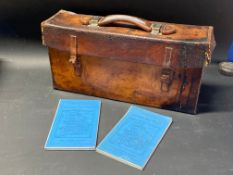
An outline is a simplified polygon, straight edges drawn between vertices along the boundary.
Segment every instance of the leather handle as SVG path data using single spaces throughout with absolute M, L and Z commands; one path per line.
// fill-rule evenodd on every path
M 103 17 L 98 21 L 98 25 L 100 26 L 104 26 L 110 24 L 118 22 L 124 22 L 135 25 L 136 26 L 147 32 L 150 32 L 152 30 L 151 23 L 146 20 L 136 17 L 127 15 L 122 15 L 118 14 L 120 15 L 109 15 L 105 17 Z

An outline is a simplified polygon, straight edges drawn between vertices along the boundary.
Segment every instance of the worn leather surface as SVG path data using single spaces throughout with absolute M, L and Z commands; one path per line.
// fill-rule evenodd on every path
M 171 109 L 195 114 L 201 81 L 202 70 L 206 59 L 206 54 L 211 57 L 211 52 L 214 47 L 213 27 L 205 27 L 170 24 L 174 26 L 177 32 L 170 35 L 154 34 L 127 26 L 101 27 L 92 27 L 88 25 L 93 16 L 83 15 L 79 15 L 65 11 L 60 11 L 54 16 L 42 23 L 42 31 L 44 44 L 49 47 L 49 54 L 53 77 L 54 88 L 62 90 L 70 91 L 108 98 L 128 102 Z

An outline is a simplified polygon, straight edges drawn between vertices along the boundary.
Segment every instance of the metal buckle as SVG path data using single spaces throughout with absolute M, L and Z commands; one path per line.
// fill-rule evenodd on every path
M 160 29 L 162 25 L 163 24 L 157 23 L 153 23 L 151 26 L 152 29 L 151 34 L 155 34 L 156 35 L 160 33 Z
M 89 22 L 88 26 L 91 27 L 98 27 L 98 22 L 100 18 L 99 16 L 96 16 L 92 17 L 92 18 Z

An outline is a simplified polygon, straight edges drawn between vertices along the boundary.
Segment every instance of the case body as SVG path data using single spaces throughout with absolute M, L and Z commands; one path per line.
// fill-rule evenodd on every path
M 80 93 L 133 103 L 162 108 L 170 109 L 193 114 L 196 113 L 197 105 L 201 82 L 202 73 L 206 62 L 210 62 L 211 55 L 215 46 L 215 42 L 213 32 L 213 27 L 209 26 L 198 26 L 166 23 L 151 21 L 146 21 L 149 27 L 148 31 L 135 27 L 134 21 L 128 21 L 123 18 L 118 19 L 107 25 L 98 25 L 99 20 L 107 20 L 100 16 L 82 15 L 62 10 L 41 24 L 43 44 L 48 47 L 53 83 L 55 89 Z

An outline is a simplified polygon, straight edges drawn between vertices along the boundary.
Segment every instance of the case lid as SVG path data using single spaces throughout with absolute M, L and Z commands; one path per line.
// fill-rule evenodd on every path
M 198 26 L 177 24 L 149 21 L 130 16 L 122 15 L 112 15 L 105 17 L 78 14 L 71 12 L 60 10 L 59 12 L 41 24 L 42 28 L 42 36 L 44 45 L 64 51 L 68 51 L 72 50 L 72 41 L 75 37 L 77 44 L 77 54 L 91 56 L 101 57 L 148 64 L 153 64 L 159 66 L 163 65 L 168 53 L 166 52 L 169 50 L 171 65 L 174 67 L 202 67 L 205 60 L 210 59 L 212 51 L 215 47 L 215 43 L 213 33 L 213 27 L 207 26 Z

